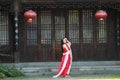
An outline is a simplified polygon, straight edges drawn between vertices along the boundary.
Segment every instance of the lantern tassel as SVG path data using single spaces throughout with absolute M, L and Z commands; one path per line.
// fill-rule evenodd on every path
M 29 18 L 27 22 L 30 24 L 28 25 L 31 25 L 33 20 L 31 19 L 33 18 Z

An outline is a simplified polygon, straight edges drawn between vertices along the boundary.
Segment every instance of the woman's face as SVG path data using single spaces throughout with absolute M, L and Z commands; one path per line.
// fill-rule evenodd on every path
M 66 38 L 64 38 L 63 41 L 63 43 L 66 43 Z

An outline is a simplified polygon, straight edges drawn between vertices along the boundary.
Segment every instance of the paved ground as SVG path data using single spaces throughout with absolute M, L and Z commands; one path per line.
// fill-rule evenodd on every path
M 120 80 L 120 74 L 112 75 L 114 74 L 104 74 L 100 75 L 76 75 L 65 78 L 59 77 L 54 79 L 54 78 L 51 77 L 53 76 L 40 76 L 34 77 L 36 76 L 32 77 L 22 77 L 10 78 L 0 79 L 1 80 Z

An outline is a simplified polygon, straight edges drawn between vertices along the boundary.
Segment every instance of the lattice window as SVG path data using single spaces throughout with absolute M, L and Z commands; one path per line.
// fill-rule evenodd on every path
M 93 43 L 93 14 L 92 10 L 83 10 L 82 13 L 83 13 L 82 18 L 83 23 L 82 21 L 83 30 L 83 43 Z
M 107 33 L 106 24 L 106 20 L 100 20 L 98 21 L 97 32 L 97 42 L 100 43 L 106 43 L 107 41 Z
M 37 45 L 37 18 L 36 18 L 32 20 L 34 21 L 33 22 L 32 25 L 28 25 L 27 28 L 27 44 L 30 45 Z
M 9 30 L 8 27 L 9 29 L 8 20 L 8 12 L 4 11 L 0 11 L 0 45 L 8 45 L 9 43 Z
M 59 44 L 62 42 L 60 40 L 64 37 L 65 37 L 65 16 L 63 11 L 59 11 L 55 13 L 55 33 L 56 43 Z
M 69 36 L 72 43 L 79 43 L 79 16 L 78 12 L 80 11 L 76 10 L 69 10 Z
M 49 11 L 41 11 L 40 16 L 41 14 L 41 27 L 40 25 L 41 31 L 41 44 L 51 44 L 51 29 L 52 31 L 51 24 L 51 11 L 47 10 Z

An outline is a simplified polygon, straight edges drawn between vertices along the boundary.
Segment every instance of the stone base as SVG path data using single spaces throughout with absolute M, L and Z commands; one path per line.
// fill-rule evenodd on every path
M 71 75 L 77 75 L 92 74 L 120 74 L 120 61 L 86 61 L 82 62 L 73 62 L 71 69 Z M 12 63 L 8 64 L 4 63 L 3 65 L 10 66 L 16 68 L 20 70 L 27 76 L 38 76 L 51 75 L 51 76 L 56 74 L 58 66 L 59 66 L 60 62 L 31 62 L 27 63 Z

